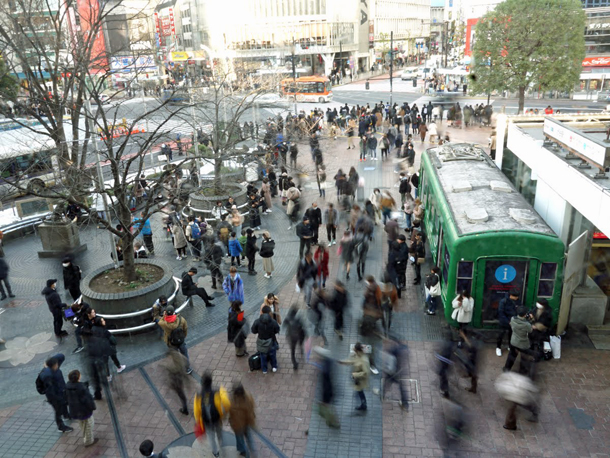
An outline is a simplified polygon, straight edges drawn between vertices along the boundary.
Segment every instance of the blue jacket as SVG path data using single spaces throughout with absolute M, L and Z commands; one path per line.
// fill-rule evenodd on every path
M 242 247 L 240 243 L 237 239 L 233 238 L 230 238 L 228 244 L 228 250 L 230 255 L 235 257 L 239 256 L 242 251 Z
M 40 378 L 44 384 L 45 388 L 45 393 L 47 400 L 51 403 L 67 403 L 66 394 L 66 385 L 63 374 L 60 368 L 62 364 L 65 360 L 65 356 L 60 353 L 53 356 L 58 360 L 59 366 L 56 372 L 46 366 L 40 373 Z
M 139 229 L 140 225 L 142 225 L 141 234 L 144 235 L 152 235 L 152 230 L 150 222 L 150 220 L 148 219 L 144 221 L 143 226 L 142 223 L 142 219 L 137 217 L 134 221 L 134 225 L 136 225 Z
M 516 310 L 516 305 L 514 301 L 508 297 L 503 298 L 505 299 L 500 300 L 498 308 L 498 316 L 499 324 L 503 326 L 510 326 L 510 322 L 512 318 L 517 315 Z
M 244 303 L 244 295 L 243 282 L 239 274 L 236 274 L 235 278 L 232 282 L 230 274 L 229 276 L 228 274 L 223 283 L 223 290 L 227 295 L 230 302 L 236 301 L 238 300 Z

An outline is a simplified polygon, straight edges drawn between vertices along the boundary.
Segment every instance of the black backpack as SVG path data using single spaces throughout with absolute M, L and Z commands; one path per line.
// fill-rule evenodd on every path
M 178 327 L 172 330 L 169 337 L 169 342 L 172 346 L 177 347 L 179 347 L 184 343 L 185 339 L 185 334 L 183 329 L 180 325 L 180 323 L 181 317 L 178 317 Z
M 201 411 L 203 422 L 206 424 L 214 424 L 218 422 L 221 418 L 215 404 L 215 397 L 216 391 L 212 391 L 206 396 L 209 396 L 207 405 L 205 401 L 206 394 L 202 394 L 201 399 Z
M 46 392 L 46 388 L 44 383 L 42 379 L 41 378 L 42 370 L 38 375 L 35 381 L 36 389 L 39 394 L 44 395 Z

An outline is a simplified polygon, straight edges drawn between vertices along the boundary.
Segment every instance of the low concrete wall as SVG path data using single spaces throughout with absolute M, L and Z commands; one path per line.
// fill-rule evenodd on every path
M 162 262 L 151 259 L 135 259 L 136 265 L 141 264 L 155 265 L 163 269 L 165 273 L 161 280 L 140 290 L 109 294 L 92 291 L 89 287 L 91 280 L 102 272 L 114 268 L 113 264 L 108 264 L 93 271 L 85 277 L 81 283 L 81 291 L 83 295 L 83 301 L 87 303 L 98 312 L 102 314 L 124 314 L 139 311 L 150 307 L 160 295 L 172 296 L 174 288 L 174 283 L 171 269 Z M 108 328 L 113 329 L 137 326 L 151 321 L 152 317 L 148 313 L 140 316 L 106 321 Z

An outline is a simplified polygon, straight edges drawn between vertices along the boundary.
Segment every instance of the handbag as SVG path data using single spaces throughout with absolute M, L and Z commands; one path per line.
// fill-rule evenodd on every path
M 425 263 L 425 258 L 423 257 L 418 257 L 416 263 L 419 265 L 421 265 Z
M 452 319 L 457 321 L 458 316 L 459 312 L 459 308 L 455 308 L 452 313 L 451 317 Z

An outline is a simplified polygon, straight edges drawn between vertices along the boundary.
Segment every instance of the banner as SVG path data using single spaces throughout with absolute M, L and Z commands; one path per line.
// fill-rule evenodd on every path
M 369 49 L 369 9 L 368 2 L 373 0 L 359 0 L 359 34 L 358 32 L 359 44 L 358 51 L 361 53 L 368 53 Z
M 588 57 L 584 59 L 582 63 L 583 67 L 603 67 L 610 66 L 610 57 L 603 57 L 599 56 L 601 57 Z

